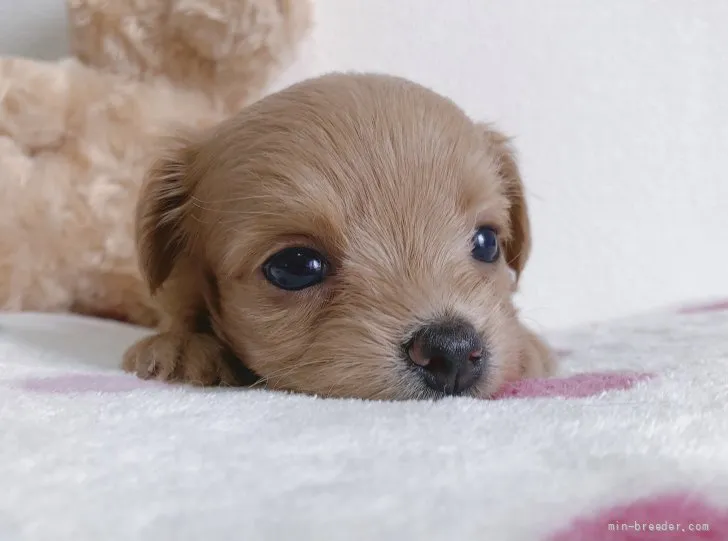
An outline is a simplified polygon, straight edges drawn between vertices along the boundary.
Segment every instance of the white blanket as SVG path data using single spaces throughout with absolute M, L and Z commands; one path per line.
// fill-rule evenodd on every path
M 561 379 L 533 382 L 504 389 L 499 400 L 448 399 L 435 402 L 395 403 L 329 400 L 257 390 L 203 390 L 143 382 L 117 369 L 122 350 L 144 331 L 123 325 L 68 316 L 25 314 L 0 316 L 0 541 L 221 541 L 246 540 L 590 541 L 728 539 L 728 303 L 717 303 L 699 310 L 670 311 L 550 336 L 564 354 Z

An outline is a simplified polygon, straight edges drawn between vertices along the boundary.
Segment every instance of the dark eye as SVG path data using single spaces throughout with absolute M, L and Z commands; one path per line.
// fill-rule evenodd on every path
M 473 258 L 479 261 L 487 263 L 494 263 L 499 257 L 500 253 L 500 249 L 498 240 L 498 236 L 495 230 L 490 227 L 485 226 L 477 229 L 472 240 L 472 253 Z
M 328 272 L 328 263 L 322 254 L 310 248 L 302 247 L 288 247 L 274 254 L 263 264 L 262 269 L 264 276 L 270 283 L 279 288 L 290 291 L 302 290 L 322 282 Z

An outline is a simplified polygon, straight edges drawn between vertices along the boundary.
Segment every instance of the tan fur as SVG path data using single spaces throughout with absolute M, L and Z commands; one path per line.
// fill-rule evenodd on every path
M 452 314 L 470 321 L 481 334 L 491 355 L 484 376 L 471 393 L 486 398 L 505 381 L 550 374 L 555 364 L 547 346 L 521 324 L 510 296 L 529 255 L 531 234 L 522 181 L 508 140 L 489 126 L 475 123 L 450 101 L 407 80 L 381 75 L 334 74 L 306 81 L 259 101 L 212 129 L 175 141 L 148 174 L 137 209 L 137 236 L 142 273 L 168 316 L 160 333 L 137 344 L 126 354 L 125 368 L 146 377 L 209 384 L 236 384 L 240 362 L 257 373 L 269 387 L 332 396 L 399 399 L 433 396 L 402 362 L 401 345 L 421 323 Z M 321 285 L 293 293 L 277 289 L 265 280 L 260 267 L 270 254 L 290 245 L 307 245 L 327 254 L 334 271 Z M 495 264 L 478 263 L 469 255 L 473 230 L 482 224 L 498 228 L 505 257 Z
M 206 127 L 217 123 L 259 97 L 271 76 L 288 61 L 309 23 L 310 5 L 304 0 L 67 0 L 72 47 L 76 57 L 53 63 L 19 58 L 0 58 L 0 199 L 5 203 L 0 216 L 0 308 L 7 310 L 71 311 L 118 318 L 148 325 L 156 324 L 160 316 L 139 275 L 133 239 L 133 214 L 138 191 L 159 137 L 174 127 Z

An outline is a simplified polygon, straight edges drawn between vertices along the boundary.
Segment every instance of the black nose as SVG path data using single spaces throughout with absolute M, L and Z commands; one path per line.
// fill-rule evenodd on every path
M 409 345 L 407 353 L 411 361 L 421 369 L 424 381 L 433 389 L 448 395 L 460 394 L 472 386 L 482 374 L 482 362 L 484 355 L 484 348 L 481 338 L 473 326 L 465 321 L 452 320 L 428 325 L 417 331 Z

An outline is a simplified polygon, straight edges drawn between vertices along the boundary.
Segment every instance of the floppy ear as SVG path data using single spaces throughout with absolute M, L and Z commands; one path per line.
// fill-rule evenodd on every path
M 531 239 L 530 222 L 523 184 L 517 162 L 515 152 L 511 145 L 509 138 L 487 125 L 483 125 L 488 146 L 492 149 L 496 157 L 496 164 L 498 175 L 502 178 L 504 185 L 504 191 L 510 203 L 509 211 L 510 235 L 504 245 L 504 254 L 508 265 L 515 273 L 517 282 L 522 272 L 530 255 L 531 245 Z
M 188 139 L 180 137 L 170 140 L 167 150 L 153 163 L 146 176 L 140 193 L 136 211 L 136 242 L 140 268 L 151 292 L 155 293 L 164 282 L 168 279 L 174 268 L 190 251 L 192 240 L 187 223 L 196 181 L 193 175 L 196 149 Z

